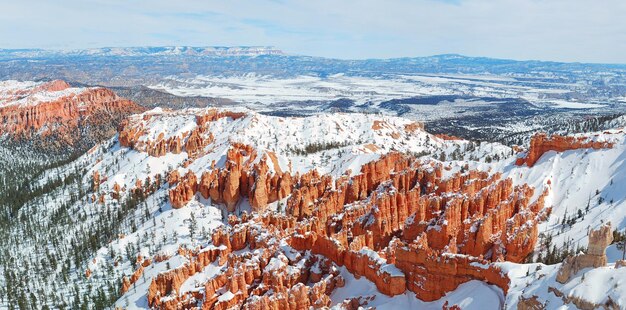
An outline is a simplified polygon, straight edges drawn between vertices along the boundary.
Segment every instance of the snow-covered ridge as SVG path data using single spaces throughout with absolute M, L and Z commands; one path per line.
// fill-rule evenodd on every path
M 421 129 L 420 124 L 404 118 L 381 115 L 350 113 L 320 114 L 308 117 L 280 117 L 263 115 L 247 109 L 201 109 L 169 110 L 160 108 L 133 116 L 128 120 L 127 128 L 138 128 L 142 134 L 137 143 L 149 144 L 160 139 L 180 138 L 184 146 L 191 132 L 198 130 L 198 118 L 209 113 L 232 112 L 245 113 L 244 117 L 236 118 L 226 117 L 218 118 L 208 123 L 202 137 L 207 139 L 210 134 L 213 138 L 193 160 L 183 147 L 181 154 L 168 152 L 161 156 L 151 156 L 145 151 L 120 147 L 116 139 L 110 141 L 115 145 L 105 152 L 98 151 L 88 156 L 93 164 L 88 168 L 87 177 L 98 171 L 101 177 L 99 186 L 107 204 L 112 200 L 111 193 L 116 184 L 126 193 L 130 193 L 139 180 L 156 179 L 158 175 L 164 176 L 175 169 L 183 176 L 190 171 L 199 176 L 206 170 L 224 168 L 227 153 L 234 142 L 254 147 L 259 154 L 274 153 L 278 167 L 268 160 L 270 171 L 278 169 L 296 174 L 316 169 L 322 174 L 329 174 L 337 178 L 349 170 L 354 174 L 358 174 L 362 165 L 377 159 L 382 155 L 395 150 L 419 155 L 434 154 L 438 157 L 440 153 L 450 158 L 464 159 L 459 165 L 472 158 L 484 158 L 486 154 L 510 156 L 511 149 L 503 145 L 482 143 L 477 145 L 461 140 L 445 140 L 432 135 Z M 172 209 L 169 203 L 156 207 L 164 212 L 155 216 L 156 226 L 143 226 L 135 233 L 129 234 L 113 243 L 112 248 L 114 252 L 124 251 L 125 247 L 136 242 L 144 233 L 169 236 L 175 233 L 181 238 L 179 242 L 141 248 L 141 254 L 146 257 L 174 255 L 181 242 L 188 242 L 186 227 L 191 213 L 195 214 L 202 226 L 212 229 L 222 224 L 221 207 L 197 196 L 181 209 Z M 136 305 L 145 305 L 145 295 L 149 282 L 138 281 L 137 290 L 130 290 L 117 304 L 124 307 L 124 300 L 136 301 Z M 94 263 L 88 267 L 94 272 L 100 272 L 110 263 L 106 248 L 99 251 Z M 158 263 L 153 270 L 145 270 L 148 279 L 165 270 L 165 264 Z M 129 275 L 133 270 L 129 265 L 124 265 L 118 269 Z M 158 197 L 167 197 L 167 187 L 153 194 Z M 214 268 L 209 268 L 198 277 L 209 276 L 215 272 Z M 175 268 L 183 263 L 172 259 L 169 268 Z M 248 210 L 247 201 L 243 200 L 238 210 Z M 447 176 L 459 170 L 455 168 L 444 172 Z M 271 204 L 270 209 L 277 209 L 279 202 Z M 306 151 L 306 146 L 317 146 Z M 190 282 L 183 287 L 194 287 Z
M 209 129 L 201 134 L 204 140 L 213 140 L 205 149 L 204 155 L 194 160 L 188 168 L 199 174 L 215 160 L 218 168 L 223 167 L 225 154 L 233 142 L 251 146 L 261 153 L 270 152 L 275 153 L 281 170 L 301 174 L 316 168 L 321 174 L 341 175 L 348 170 L 358 174 L 361 165 L 393 150 L 401 152 L 420 155 L 442 153 L 452 157 L 453 152 L 456 159 L 482 158 L 487 154 L 498 154 L 503 157 L 511 155 L 511 149 L 501 144 L 483 144 L 470 146 L 471 142 L 460 140 L 444 140 L 428 133 L 422 129 L 421 124 L 405 118 L 382 115 L 353 113 L 324 113 L 307 117 L 280 117 L 263 115 L 245 108 L 231 109 L 199 109 L 169 110 L 159 108 L 130 117 L 127 128 L 141 131 L 141 136 L 137 139 L 138 144 L 151 144 L 159 140 L 179 138 L 184 145 L 190 133 L 198 128 L 198 118 L 214 111 L 244 113 L 245 117 L 234 120 L 228 117 L 218 119 L 210 123 Z M 178 161 L 166 163 L 176 168 L 178 162 L 189 155 L 183 150 L 183 154 L 165 154 L 169 158 L 179 158 Z M 125 185 L 131 186 L 131 180 L 126 180 Z M 151 156 L 151 160 L 160 160 Z
M 89 88 L 72 87 L 61 81 L 44 82 L 24 81 L 8 80 L 6 81 L 0 81 L 0 108 L 12 106 L 24 107 L 29 106 L 33 106 L 41 103 L 54 101 L 64 97 L 74 96 L 88 90 Z
M 221 109 L 217 111 L 234 111 L 247 114 L 245 117 L 235 120 L 228 118 L 221 118 L 210 123 L 209 130 L 201 135 L 208 141 L 212 135 L 212 142 L 204 147 L 205 151 L 203 156 L 194 160 L 187 168 L 182 168 L 182 163 L 189 155 L 184 149 L 182 154 L 167 154 L 160 158 L 149 157 L 149 161 L 161 161 L 161 164 L 150 164 L 154 175 L 158 170 L 154 167 L 181 166 L 183 174 L 190 169 L 195 173 L 200 174 L 215 161 L 218 168 L 223 167 L 225 155 L 233 142 L 251 146 L 262 153 L 267 151 L 275 153 L 281 170 L 303 173 L 316 168 L 322 174 L 330 173 L 337 176 L 349 169 L 354 173 L 358 172 L 361 165 L 393 149 L 398 149 L 405 152 L 420 153 L 432 151 L 447 143 L 442 140 L 434 137 L 421 130 L 411 131 L 405 130 L 405 126 L 416 123 L 406 119 L 394 117 L 359 114 L 323 114 L 302 118 L 286 118 L 263 115 L 247 109 Z M 182 138 L 183 144 L 190 132 L 198 128 L 197 118 L 216 109 L 165 110 L 159 108 L 131 117 L 127 128 L 141 128 L 142 135 L 137 142 L 148 144 L 159 139 Z M 134 181 L 114 176 L 110 179 L 120 184 L 131 187 Z M 306 153 L 306 147 L 319 145 L 320 151 Z M 372 129 L 375 122 L 386 124 L 376 131 Z M 136 177 L 142 179 L 148 176 L 141 174 Z M 335 165 L 327 165 L 331 160 Z

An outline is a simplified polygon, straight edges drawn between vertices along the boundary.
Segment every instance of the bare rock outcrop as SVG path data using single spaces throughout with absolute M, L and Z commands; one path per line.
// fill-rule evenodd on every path
M 525 157 L 519 158 L 517 159 L 516 164 L 519 166 L 526 164 L 529 168 L 533 166 L 543 154 L 549 151 L 563 152 L 569 150 L 588 148 L 598 149 L 607 148 L 612 148 L 612 143 L 605 142 L 591 141 L 584 137 L 577 137 L 554 135 L 549 137 L 544 133 L 540 133 L 533 136 L 530 142 L 530 146 Z
M 190 170 L 180 181 L 176 187 L 170 190 L 169 195 L 170 201 L 173 208 L 181 208 L 193 198 L 196 193 L 198 186 L 197 178 L 195 174 Z
M 580 254 L 566 258 L 557 274 L 556 280 L 560 283 L 565 283 L 569 281 L 572 276 L 578 273 L 582 269 L 591 267 L 595 268 L 605 266 L 607 263 L 607 259 L 605 251 L 606 247 L 613 241 L 613 236 L 610 223 L 608 223 L 596 230 L 589 231 L 589 241 L 587 251 L 587 253 Z

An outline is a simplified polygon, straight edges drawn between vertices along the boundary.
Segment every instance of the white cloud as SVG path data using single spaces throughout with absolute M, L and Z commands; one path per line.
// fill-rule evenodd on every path
M 79 0 L 35 1 L 31 0 L 3 1 L 0 12 L 0 46 L 4 48 L 38 47 L 55 48 L 72 48 L 110 46 L 164 45 L 273 45 L 293 53 L 345 58 L 420 56 L 444 53 L 452 53 L 521 59 L 535 59 L 626 63 L 626 1 L 620 0 L 591 1 L 587 0 L 394 0 L 382 1 L 366 0 L 356 1 L 318 0 L 314 1 L 264 0 L 239 0 L 217 1 L 164 0 L 142 1 L 133 0 L 91 1 Z

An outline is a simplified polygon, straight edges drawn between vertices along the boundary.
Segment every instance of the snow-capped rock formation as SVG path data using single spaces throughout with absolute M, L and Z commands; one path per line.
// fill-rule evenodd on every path
M 415 154 L 440 152 L 449 153 L 468 148 L 467 158 L 486 151 L 482 146 L 470 151 L 468 141 L 435 137 L 423 131 L 421 124 L 400 118 L 355 114 L 322 115 L 305 118 L 285 118 L 264 116 L 248 110 L 230 111 L 203 109 L 172 111 L 157 109 L 130 118 L 120 126 L 119 141 L 121 147 L 133 149 L 124 156 L 146 155 L 151 169 L 137 171 L 136 181 L 167 174 L 166 190 L 170 207 L 183 211 L 204 204 L 231 214 L 226 225 L 214 230 L 211 240 L 187 249 L 174 248 L 167 261 L 179 260 L 180 264 L 143 282 L 145 300 L 151 307 L 172 308 L 201 304 L 205 307 L 226 308 L 243 303 L 250 308 L 278 305 L 287 308 L 332 305 L 333 288 L 345 285 L 340 269 L 372 281 L 379 292 L 392 296 L 412 291 L 422 300 L 435 301 L 469 280 L 485 281 L 508 291 L 508 280 L 492 262 L 504 259 L 519 262 L 532 252 L 537 236 L 537 224 L 548 215 L 549 208 L 543 208 L 543 195 L 536 195 L 529 186 L 515 186 L 499 174 L 475 171 L 454 171 L 438 162 L 395 153 L 379 156 L 393 150 Z M 114 172 L 98 188 L 113 188 L 116 195 L 138 183 Z M 131 286 L 137 286 L 138 274 L 146 275 L 146 267 L 140 264 L 122 283 L 127 296 Z M 187 280 L 203 278 L 204 291 L 185 290 Z M 99 176 L 110 160 L 104 159 L 92 169 Z M 491 152 L 511 153 L 505 146 L 490 145 Z M 148 269 L 163 265 L 154 259 Z M 203 275 L 206 268 L 213 269 L 210 277 Z M 369 304 L 363 299 L 356 304 Z M 295 302 L 291 296 L 301 296 Z
M 30 82 L 4 81 L 0 82 L 0 118 L 2 122 L 0 126 L 0 135 L 7 135 L 11 140 L 26 141 L 44 146 L 50 144 L 54 147 L 72 147 L 83 142 L 83 136 L 95 142 L 107 137 L 107 132 L 98 132 L 109 128 L 108 132 L 115 127 L 115 123 L 132 113 L 141 112 L 142 108 L 131 101 L 120 98 L 111 91 L 104 88 L 82 88 L 72 87 L 64 81 L 56 80 L 49 82 Z
M 571 243 L 569 236 L 585 242 L 588 229 L 600 226 L 601 221 L 624 218 L 623 158 L 626 148 L 623 130 L 575 136 L 572 141 L 594 141 L 612 148 L 579 148 L 562 152 L 544 150 L 532 167 L 516 165 L 513 149 L 496 143 L 478 143 L 425 133 L 422 124 L 401 118 L 369 114 L 323 114 L 301 118 L 267 116 L 245 109 L 202 109 L 178 110 L 156 109 L 130 117 L 119 126 L 117 136 L 74 162 L 82 176 L 84 195 L 66 208 L 81 215 L 85 225 L 102 227 L 103 246 L 74 269 L 79 271 L 73 279 L 82 293 L 114 280 L 121 295 L 113 306 L 133 308 L 279 309 L 376 307 L 380 309 L 402 307 L 492 309 L 541 306 L 550 308 L 583 303 L 624 306 L 625 292 L 617 277 L 623 273 L 610 249 L 606 255 L 607 265 L 570 271 L 565 285 L 556 280 L 562 264 L 527 263 L 544 254 L 548 236 L 560 248 Z M 52 195 L 45 209 L 36 203 L 22 212 L 37 209 L 44 223 L 52 223 L 64 198 L 62 190 Z M 606 280 L 593 297 L 579 293 L 591 277 Z M 63 225 L 62 243 L 73 244 L 80 231 L 72 225 Z M 589 254 L 603 253 L 610 239 L 594 238 L 596 246 Z M 36 279 L 58 280 L 58 273 L 31 275 Z M 118 226 L 99 224 L 103 216 L 110 216 Z M 592 203 L 588 190 L 598 191 Z M 625 225 L 611 220 L 621 230 Z M 582 217 L 571 220 L 580 210 Z
M 612 240 L 612 231 L 609 223 L 589 232 L 589 241 L 587 253 L 582 253 L 569 257 L 561 264 L 554 265 L 532 264 L 519 265 L 508 263 L 498 263 L 500 268 L 507 270 L 513 289 L 507 296 L 507 304 L 509 308 L 526 309 L 538 309 L 555 308 L 562 305 L 569 308 L 586 309 L 620 309 L 624 308 L 626 289 L 621 282 L 626 273 L 626 269 L 622 261 L 609 258 L 605 250 Z
M 361 172 L 353 177 L 338 179 L 333 186 L 326 177 L 305 178 L 295 183 L 299 191 L 318 191 L 316 195 L 306 199 L 295 193 L 287 199 L 287 216 L 253 209 L 253 215 L 229 218 L 229 225 L 213 233 L 213 242 L 209 247 L 189 252 L 189 264 L 160 275 L 149 286 L 148 301 L 151 306 L 173 308 L 188 305 L 190 300 L 204 300 L 203 307 L 227 308 L 244 303 L 248 308 L 263 307 L 265 302 L 283 304 L 288 308 L 296 308 L 300 306 L 287 306 L 289 293 L 297 284 L 316 283 L 321 277 L 326 279 L 323 292 L 304 290 L 303 306 L 329 306 L 332 289 L 337 283 L 336 273 L 328 272 L 342 266 L 355 275 L 364 276 L 375 284 L 379 291 L 390 296 L 402 294 L 408 289 L 416 293 L 419 299 L 430 301 L 439 299 L 462 283 L 472 280 L 482 280 L 508 290 L 508 280 L 497 267 L 490 266 L 489 262 L 500 258 L 495 253 L 513 259 L 523 258 L 532 250 L 536 236 L 536 212 L 542 209 L 542 200 L 528 206 L 529 188 L 513 188 L 510 181 L 493 184 L 499 176 L 480 182 L 487 174 L 473 173 L 454 175 L 452 184 L 464 184 L 458 187 L 447 187 L 448 193 L 438 192 L 441 187 L 441 166 L 424 165 L 412 158 L 393 153 L 362 167 Z M 177 292 L 185 281 L 211 263 L 223 265 L 227 255 L 229 259 L 227 274 L 246 272 L 252 262 L 260 262 L 253 273 L 233 289 L 233 284 L 224 283 L 229 290 L 224 293 L 207 289 L 204 296 L 179 295 L 172 299 L 171 292 Z M 407 222 L 420 224 L 413 228 L 419 236 L 399 239 L 392 237 L 401 233 Z M 320 259 L 333 268 L 311 275 L 306 267 L 318 264 Z M 275 264 L 281 264 L 287 278 L 277 278 Z M 510 216 L 515 224 L 506 230 L 501 227 Z M 459 191 L 460 195 L 454 203 L 454 191 Z M 289 260 L 286 255 L 303 257 Z M 225 306 L 220 303 L 222 299 L 230 300 Z M 507 233 L 491 234 L 503 230 Z M 225 297 L 230 292 L 236 296 Z M 258 298 L 268 296 L 268 301 Z
M 596 141 L 587 137 L 580 136 L 578 137 L 574 137 L 554 135 L 550 137 L 543 133 L 539 133 L 534 135 L 531 139 L 529 148 L 525 156 L 526 157 L 520 157 L 516 162 L 517 165 L 527 164 L 531 168 L 543 154 L 549 151 L 563 152 L 569 150 L 593 148 L 594 149 L 609 148 L 613 147 L 611 143 L 603 141 Z

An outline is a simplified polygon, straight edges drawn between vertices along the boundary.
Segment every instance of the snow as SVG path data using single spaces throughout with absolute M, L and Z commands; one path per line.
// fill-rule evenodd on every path
M 340 73 L 327 76 L 301 75 L 290 77 L 281 77 L 249 73 L 238 75 L 199 75 L 194 77 L 170 76 L 148 87 L 181 96 L 201 96 L 227 98 L 250 107 L 271 111 L 272 106 L 292 102 L 306 102 L 298 108 L 307 111 L 306 103 L 313 101 L 321 102 L 349 98 L 357 104 L 369 104 L 374 111 L 380 103 L 390 100 L 439 95 L 450 95 L 500 98 L 504 99 L 519 98 L 527 100 L 537 107 L 548 107 L 570 109 L 595 109 L 604 107 L 604 104 L 578 102 L 562 99 L 582 86 L 575 83 L 548 82 L 539 78 L 531 83 L 526 77 L 467 74 L 413 74 L 409 75 L 397 74 L 381 76 L 357 76 Z M 430 120 L 447 117 L 446 108 L 436 109 L 428 105 L 411 105 L 407 106 L 417 118 Z M 458 100 L 448 104 L 473 106 L 496 104 L 496 101 L 468 100 Z M 432 114 L 433 110 L 446 116 Z
M 615 269 L 608 267 L 596 268 L 584 273 L 584 276 L 577 277 L 571 280 L 563 286 L 563 289 L 568 292 L 568 296 L 580 298 L 595 304 L 604 304 L 609 298 L 621 305 L 626 305 L 626 268 Z
M 37 90 L 37 87 L 43 85 L 45 82 L 20 81 L 12 80 L 7 80 L 3 81 L 0 81 L 0 108 L 4 108 L 12 106 L 17 106 L 21 107 L 32 106 L 42 103 L 54 101 L 60 98 L 74 96 L 83 92 L 88 88 L 82 88 L 72 87 L 59 91 L 45 91 Z
M 552 265 L 536 264 L 517 264 L 505 262 L 496 264 L 506 272 L 511 280 L 510 288 L 506 298 L 506 306 L 510 309 L 516 307 L 520 297 L 529 298 L 535 296 L 550 309 L 565 307 L 570 308 L 572 304 L 565 304 L 563 299 L 550 292 L 549 288 L 555 289 L 562 293 L 569 298 L 576 298 L 599 305 L 604 304 L 610 299 L 623 307 L 626 302 L 626 268 L 615 269 L 611 264 L 605 267 L 584 269 L 570 279 L 567 283 L 563 284 L 556 282 L 556 276 L 561 264 Z
M 241 76 L 228 77 L 212 76 L 200 76 L 190 79 L 183 79 L 176 77 L 172 77 L 164 82 L 150 86 L 155 89 L 164 90 L 179 96 L 204 96 L 229 98 L 240 102 L 269 104 L 278 102 L 291 101 L 318 100 L 333 100 L 348 97 L 355 99 L 359 102 L 372 101 L 380 101 L 397 97 L 409 97 L 416 94 L 428 94 L 432 92 L 420 91 L 420 87 L 401 81 L 382 79 L 346 76 L 342 74 L 333 75 L 326 78 L 305 75 L 292 78 L 283 79 L 253 74 L 248 74 Z M 173 88 L 169 84 L 181 85 Z M 382 96 L 379 91 L 385 89 Z M 376 88 L 378 91 L 371 91 Z
M 287 266 L 285 262 L 278 257 L 272 257 L 269 262 L 265 268 L 265 272 L 270 272 L 277 271 L 286 267 Z
M 76 162 L 86 165 L 87 172 L 83 181 L 88 184 L 90 176 L 97 170 L 105 181 L 101 185 L 101 192 L 111 202 L 110 192 L 116 182 L 125 189 L 124 196 L 134 187 L 135 181 L 162 175 L 177 168 L 181 174 L 192 171 L 199 176 L 215 161 L 217 167 L 223 167 L 230 143 L 239 142 L 253 146 L 260 156 L 274 152 L 281 170 L 302 173 L 315 169 L 338 178 L 350 171 L 352 175 L 358 174 L 361 166 L 393 150 L 410 153 L 451 154 L 456 149 L 465 150 L 471 143 L 466 141 L 445 141 L 420 130 L 408 132 L 403 129 L 411 120 L 383 115 L 335 113 L 299 118 L 282 118 L 264 115 L 245 109 L 240 109 L 248 115 L 240 119 L 222 118 L 210 124 L 209 130 L 215 140 L 204 148 L 205 153 L 187 166 L 182 165 L 190 157 L 185 152 L 156 157 L 120 146 L 115 137 L 93 152 L 85 155 Z M 469 160 L 495 154 L 512 154 L 509 147 L 495 143 L 474 144 L 475 150 L 466 152 L 457 160 L 446 162 L 451 170 L 444 170 L 444 179 L 457 172 L 465 165 L 492 173 L 501 172 L 518 184 L 527 183 L 536 188 L 533 201 L 545 187 L 550 189 L 546 204 L 553 207 L 552 215 L 538 227 L 542 235 L 553 234 L 553 244 L 561 246 L 568 241 L 585 246 L 587 242 L 587 230 L 610 220 L 615 228 L 626 229 L 626 144 L 624 134 L 615 130 L 608 133 L 586 134 L 590 139 L 615 142 L 614 148 L 603 150 L 574 150 L 561 153 L 547 152 L 533 168 L 514 166 L 515 158 L 509 156 L 498 162 L 491 163 Z M 165 184 L 146 199 L 145 204 L 129 216 L 130 221 L 139 221 L 136 229 L 126 229 L 125 233 L 97 251 L 87 266 L 95 273 L 102 272 L 117 259 L 121 263 L 113 268 L 116 275 L 130 275 L 135 271 L 127 257 L 112 258 L 110 250 L 121 257 L 129 245 L 139 244 L 138 253 L 144 256 L 162 255 L 170 258 L 149 266 L 136 284 L 116 302 L 115 306 L 134 309 L 147 307 L 146 293 L 151 280 L 161 272 L 182 266 L 188 261 L 177 253 L 180 246 L 207 250 L 213 247 L 210 236 L 213 230 L 224 224 L 223 208 L 197 195 L 182 209 L 173 209 L 167 200 L 169 185 Z M 467 282 L 440 300 L 429 303 L 419 301 L 411 291 L 392 298 L 379 293 L 373 283 L 364 278 L 356 279 L 342 267 L 341 272 L 347 284 L 335 290 L 330 298 L 334 307 L 347 298 L 375 296 L 368 305 L 380 309 L 411 308 L 440 309 L 445 301 L 469 309 L 488 309 L 515 308 L 520 296 L 529 297 L 536 295 L 551 308 L 564 307 L 562 300 L 548 291 L 548 287 L 554 287 L 569 295 L 603 303 L 607 296 L 623 305 L 625 268 L 615 270 L 612 265 L 581 272 L 564 286 L 554 281 L 559 265 L 499 263 L 512 280 L 511 287 L 506 298 L 500 289 L 478 281 Z M 181 136 L 197 126 L 195 116 L 204 113 L 206 109 L 189 109 L 174 111 L 157 109 L 145 112 L 151 116 L 147 121 L 141 115 L 134 116 L 131 121 L 140 123 L 150 139 L 156 139 L 162 132 L 165 137 Z M 202 283 L 219 272 L 222 267 L 211 264 L 185 282 L 178 293 L 203 290 Z M 280 246 L 285 256 L 274 257 L 266 267 L 270 271 L 284 267 L 284 261 L 299 262 L 302 256 L 281 240 Z M 363 248 L 362 252 L 381 265 L 380 271 L 397 277 L 403 273 L 372 250 Z M 297 153 L 292 150 L 311 143 L 322 144 L 336 143 L 340 146 L 309 153 Z M 208 234 L 206 238 L 198 232 L 192 240 L 189 230 L 191 213 Z M 563 215 L 574 216 L 580 210 L 585 214 L 570 227 L 561 225 Z M 607 252 L 611 264 L 622 256 L 614 246 L 609 246 Z M 101 207 L 91 202 L 80 202 L 80 208 L 89 208 L 101 212 Z M 48 172 L 43 178 L 48 178 L 71 168 L 67 166 Z M 244 198 L 237 210 L 249 210 L 249 202 Z M 384 122 L 382 129 L 375 130 L 371 127 L 375 121 Z M 48 202 L 52 205 L 62 205 L 60 196 Z M 436 159 L 424 158 L 425 168 Z M 141 221 L 145 211 L 149 221 Z M 278 203 L 274 203 L 269 210 L 276 210 Z M 233 298 L 226 293 L 219 298 Z M 107 207 L 117 208 L 112 201 Z M 481 264 L 473 264 L 477 267 L 486 268 Z
M 464 141 L 445 141 L 432 137 L 424 131 L 406 132 L 404 126 L 414 122 L 404 118 L 379 115 L 337 113 L 333 114 L 322 114 L 300 118 L 283 118 L 263 115 L 246 109 L 236 109 L 246 113 L 246 117 L 235 120 L 223 118 L 211 123 L 210 132 L 214 138 L 214 142 L 205 148 L 208 152 L 180 171 L 183 175 L 188 169 L 199 175 L 215 161 L 217 168 L 223 167 L 225 163 L 226 153 L 232 141 L 255 146 L 259 152 L 258 161 L 268 152 L 274 153 L 282 171 L 289 171 L 303 173 L 316 168 L 321 174 L 330 174 L 337 178 L 349 170 L 356 175 L 363 164 L 378 159 L 381 155 L 393 150 L 412 153 L 428 153 L 443 148 L 448 155 L 458 148 L 464 148 L 468 143 Z M 143 120 L 143 115 L 134 116 L 132 121 L 138 124 L 148 133 L 140 141 L 154 141 L 162 134 L 166 139 L 197 128 L 195 116 L 205 114 L 207 109 L 187 109 L 176 111 L 153 110 L 145 113 L 152 116 L 147 120 Z M 184 153 L 176 155 L 170 154 L 158 158 L 155 163 L 150 164 L 151 170 L 162 171 L 165 166 L 178 167 L 186 157 Z M 338 146 L 329 149 L 307 154 L 293 154 L 293 152 L 313 144 L 323 145 L 334 144 Z M 484 146 L 477 148 L 474 156 L 478 157 L 482 154 L 496 150 L 502 153 L 511 153 L 507 147 L 500 145 L 490 145 L 491 151 Z M 140 167 L 142 158 L 133 155 L 130 165 Z M 372 130 L 373 122 L 379 122 L 384 125 L 378 130 Z M 144 179 L 148 174 L 133 171 Z M 377 148 L 364 147 L 371 144 Z M 267 163 L 274 169 L 272 161 Z
M 385 264 L 381 266 L 380 271 L 388 274 L 393 277 L 403 277 L 404 275 L 404 273 L 393 264 Z
M 209 280 L 221 272 L 223 268 L 219 266 L 215 261 L 204 268 L 202 271 L 195 274 L 190 277 L 184 282 L 180 288 L 180 292 L 181 294 L 194 291 L 199 291 L 204 289 L 204 284 Z
M 226 291 L 226 292 L 222 294 L 218 297 L 218 301 L 226 301 L 231 300 L 235 296 L 232 292 L 228 291 Z
M 439 300 L 432 302 L 424 302 L 418 299 L 415 294 L 409 291 L 403 294 L 392 297 L 383 294 L 377 291 L 375 284 L 364 278 L 357 279 L 343 267 L 340 268 L 341 275 L 345 280 L 345 286 L 337 289 L 331 294 L 332 308 L 339 309 L 338 304 L 347 299 L 360 297 L 367 298 L 371 296 L 374 297 L 367 305 L 367 307 L 376 307 L 376 309 L 441 309 L 446 300 L 449 305 L 459 305 L 462 309 L 491 310 L 501 309 L 501 303 L 504 297 L 502 292 L 499 288 L 484 283 L 480 281 L 470 281 L 461 285 L 454 291 L 449 293 Z
M 553 234 L 553 242 L 559 246 L 564 244 L 569 240 L 575 245 L 586 246 L 588 229 L 597 227 L 602 223 L 611 222 L 613 227 L 622 230 L 626 228 L 626 194 L 623 190 L 626 186 L 626 146 L 625 135 L 617 131 L 608 131 L 597 138 L 593 133 L 588 136 L 598 139 L 614 142 L 614 148 L 597 150 L 589 149 L 572 150 L 559 153 L 551 151 L 543 155 L 533 168 L 515 166 L 511 160 L 498 168 L 504 171 L 504 177 L 511 177 L 516 184 L 526 183 L 536 188 L 535 196 L 539 195 L 542 189 L 549 188 L 549 195 L 546 200 L 546 205 L 553 207 L 550 218 L 539 226 L 540 233 Z M 576 217 L 579 211 L 583 214 L 582 218 L 577 219 L 571 227 L 562 225 L 561 221 L 564 216 Z
M 137 242 L 144 236 L 158 236 L 158 240 L 166 237 L 170 241 L 154 249 L 152 255 L 160 254 L 172 257 L 165 261 L 155 264 L 154 270 L 149 268 L 144 271 L 145 284 L 141 279 L 137 285 L 118 300 L 117 306 L 125 306 L 126 299 L 130 301 L 130 310 L 133 302 L 137 309 L 148 307 L 145 298 L 151 278 L 155 277 L 159 272 L 167 270 L 165 266 L 169 263 L 170 269 L 177 268 L 188 261 L 183 257 L 175 255 L 180 245 L 192 246 L 204 240 L 200 237 L 196 237 L 194 241 L 189 238 L 188 221 L 193 211 L 199 227 L 203 227 L 209 232 L 222 225 L 221 210 L 213 206 L 201 206 L 195 200 L 182 209 L 167 209 L 162 213 L 153 215 L 155 219 L 139 227 L 137 231 L 111 243 L 111 248 L 118 253 L 123 252 L 127 244 Z M 222 268 L 212 264 L 203 269 L 201 273 L 196 274 L 185 282 L 181 288 L 181 293 L 196 290 L 196 283 L 202 283 L 216 274 Z M 107 252 L 107 246 L 98 251 L 98 260 L 106 261 L 110 259 Z M 129 264 L 121 266 L 125 274 L 130 274 L 134 271 Z M 171 238 L 175 233 L 178 237 L 178 241 L 172 243 Z M 157 245 L 160 243 L 155 240 L 152 244 Z M 200 231 L 195 234 L 200 235 Z
M 549 101 L 549 103 L 554 105 L 559 108 L 572 109 L 582 109 L 599 108 L 606 107 L 606 105 L 579 102 L 562 100 L 553 100 Z

